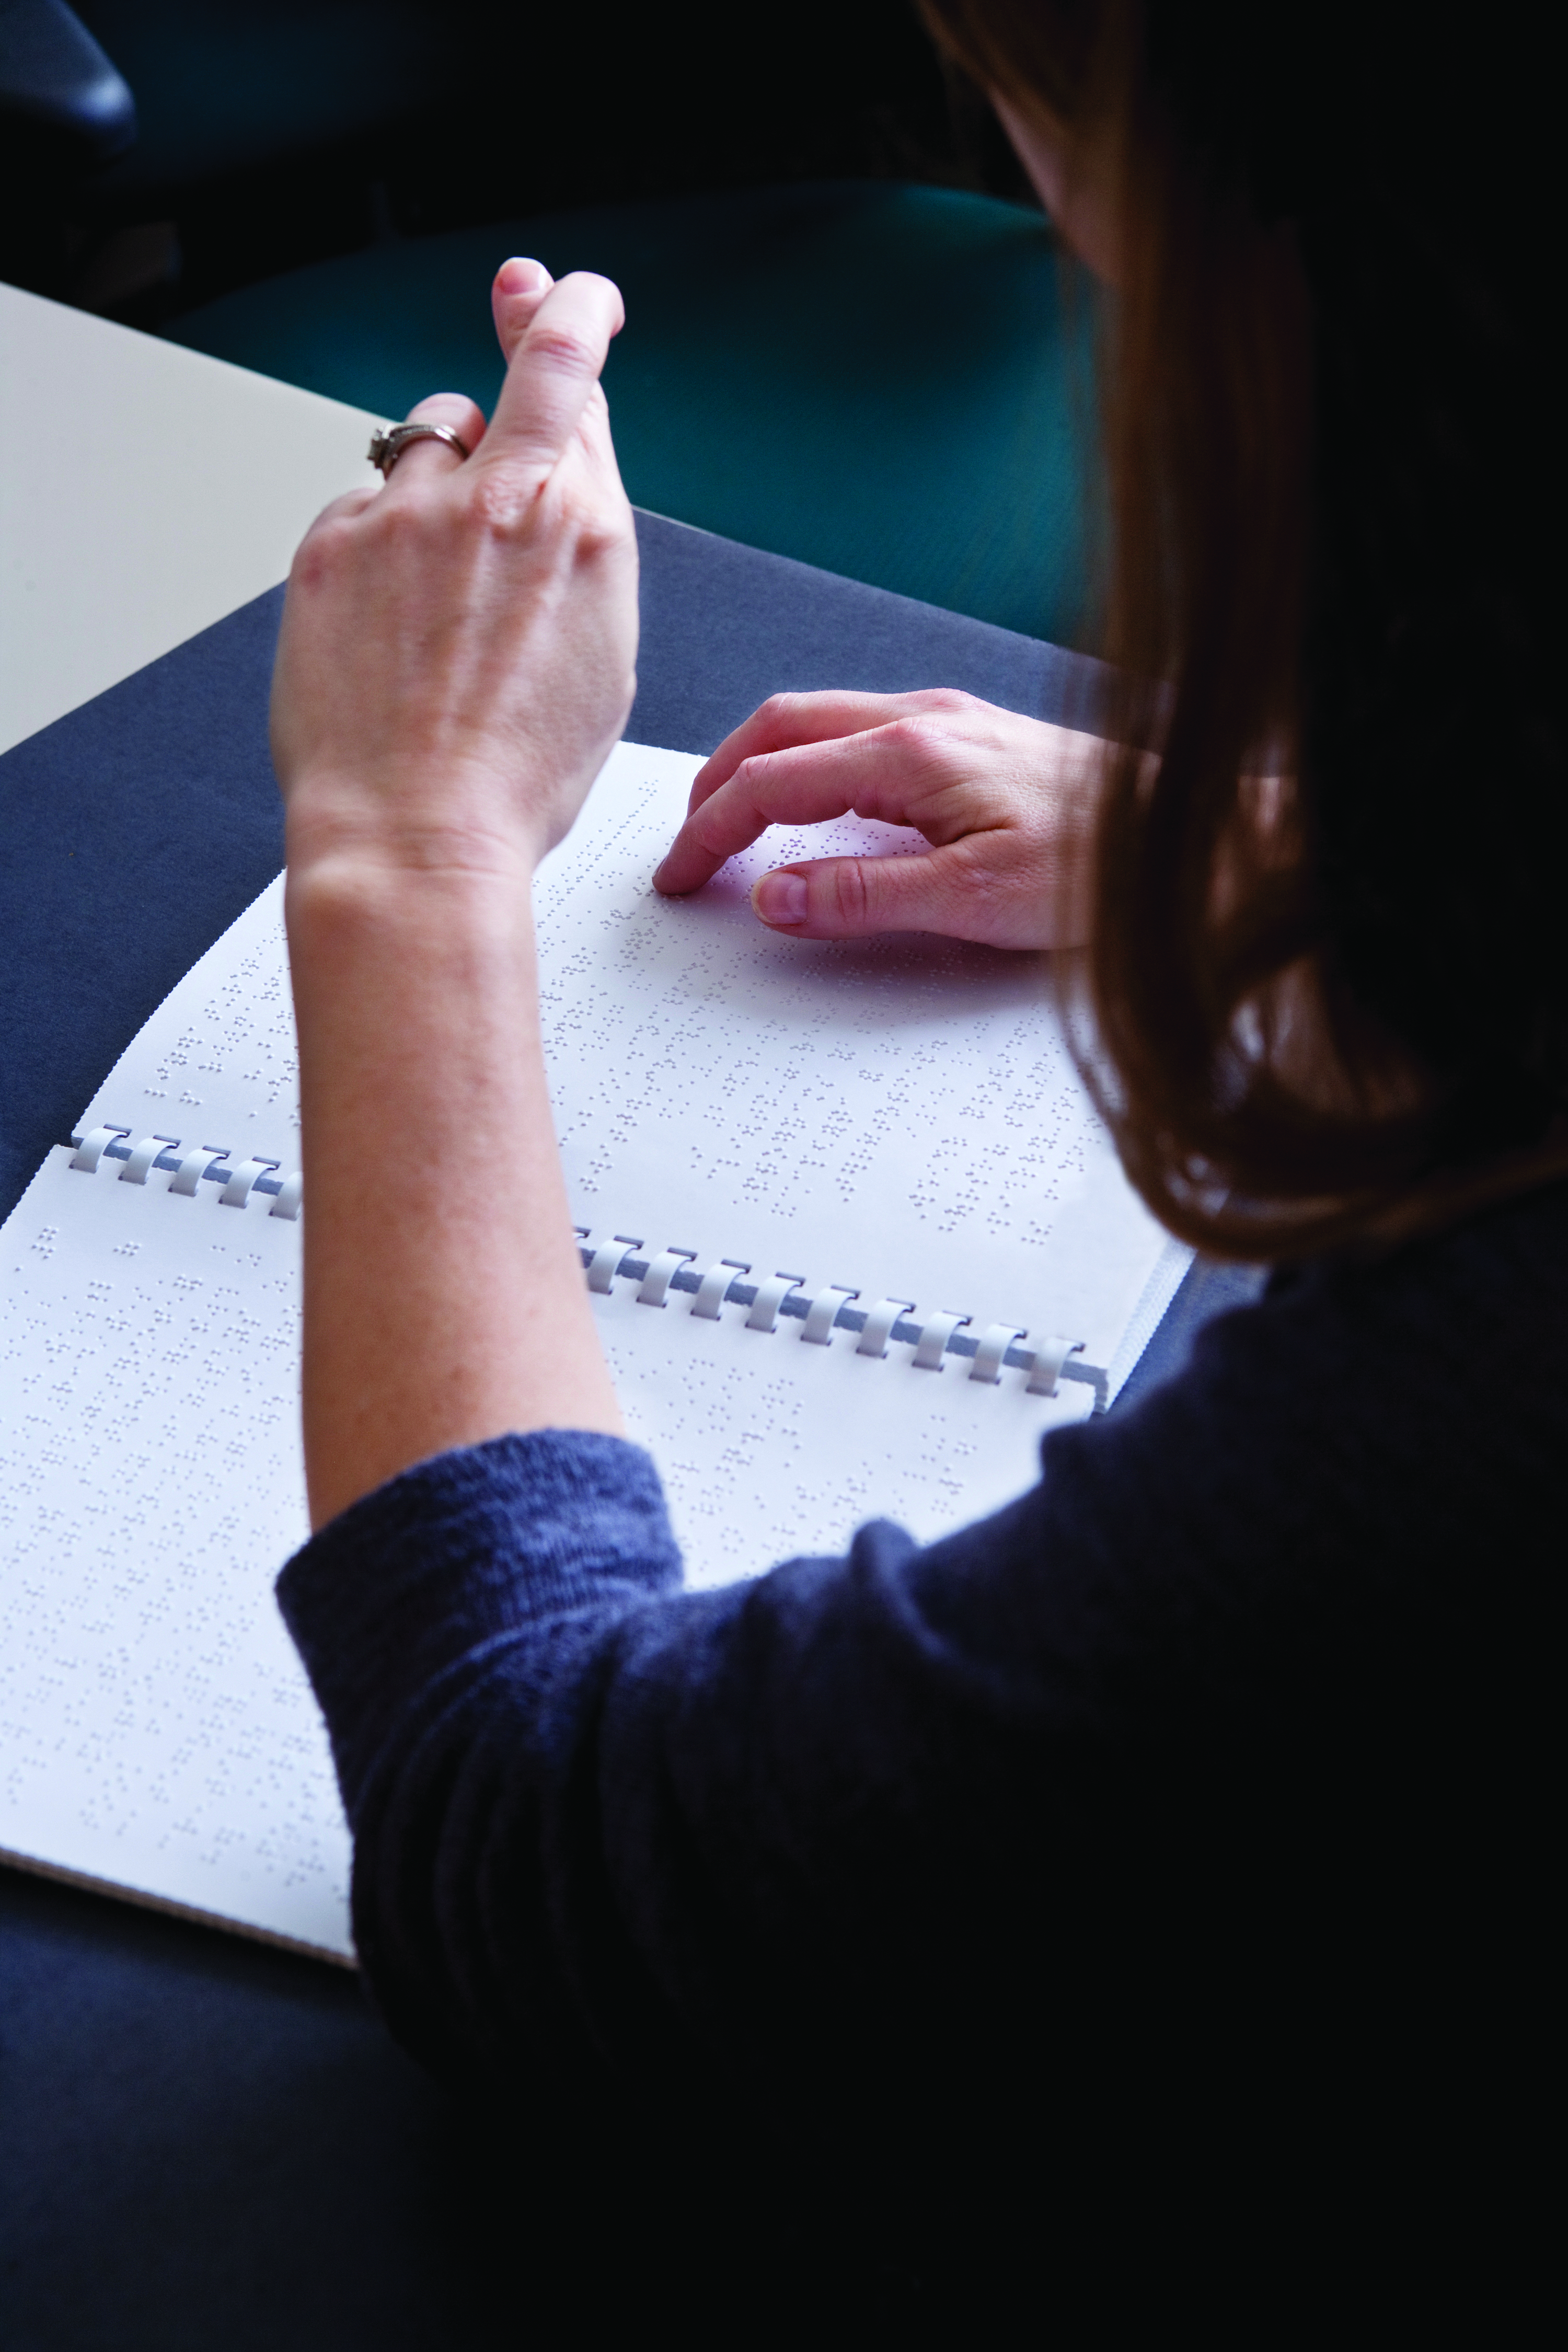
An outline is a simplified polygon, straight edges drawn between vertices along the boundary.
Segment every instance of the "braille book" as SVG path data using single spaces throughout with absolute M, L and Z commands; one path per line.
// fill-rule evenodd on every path
M 1132 1195 L 1079 1076 L 1042 960 L 911 934 L 857 943 L 809 943 L 769 934 L 749 911 L 750 884 L 770 864 L 851 850 L 905 855 L 919 837 L 853 819 L 807 834 L 776 831 L 687 901 L 659 899 L 648 878 L 681 818 L 697 758 L 625 743 L 616 748 L 570 838 L 542 865 L 535 887 L 551 1092 L 587 1285 L 631 1432 L 658 1462 L 694 1585 L 753 1575 L 787 1555 L 840 1550 L 860 1521 L 886 1515 L 926 1539 L 997 1507 L 1034 1480 L 1041 1434 L 1109 1404 L 1189 1264 Z M 321 1720 L 272 1600 L 273 1577 L 307 1532 L 298 1405 L 301 1222 L 296 1055 L 279 878 L 174 987 L 48 1157 L 0 1233 L 0 1706 L 5 1728 L 0 1845 L 13 1858 L 346 1958 L 349 1846 Z M 365 1186 L 398 1183 L 396 1156 L 363 1166 Z

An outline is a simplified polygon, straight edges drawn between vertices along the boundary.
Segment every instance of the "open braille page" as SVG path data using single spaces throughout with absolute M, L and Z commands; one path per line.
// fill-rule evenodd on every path
M 700 1251 L 711 1244 L 767 1271 L 786 1235 L 804 1279 L 853 1285 L 867 1297 L 907 1290 L 910 1303 L 1073 1333 L 1093 1363 L 1107 1365 L 1156 1266 L 1180 1279 L 1191 1254 L 1174 1249 L 1131 1191 L 1079 1076 L 1048 989 L 1045 959 L 909 933 L 858 943 L 805 942 L 769 932 L 750 911 L 751 885 L 770 866 L 803 857 L 855 853 L 905 854 L 925 846 L 918 835 L 855 819 L 796 832 L 776 827 L 689 900 L 661 900 L 647 881 L 682 816 L 699 759 L 621 745 L 603 772 L 572 838 L 542 866 L 536 887 L 546 1047 L 556 1123 L 574 1207 L 584 1224 Z M 642 1234 L 638 1227 L 667 1200 L 693 1227 Z
M 1043 1430 L 1086 1415 L 1114 1384 L 1124 1334 L 1151 1328 L 1186 1265 L 1131 1195 L 1078 1079 L 1037 961 L 910 937 L 846 949 L 775 939 L 749 912 L 749 883 L 766 863 L 847 847 L 899 855 L 913 837 L 856 822 L 767 840 L 688 902 L 660 901 L 647 879 L 683 812 L 695 759 L 619 746 L 571 837 L 540 869 L 537 901 L 551 1087 L 589 1285 L 630 1428 L 659 1461 L 694 1584 L 726 1582 L 798 1551 L 839 1549 L 866 1517 L 894 1516 L 926 1538 L 996 1506 L 1032 1482 Z M 0 1233 L 0 1849 L 336 1954 L 347 1955 L 348 1844 L 320 1717 L 272 1601 L 272 1579 L 306 1531 L 298 1418 L 300 1213 L 297 1076 L 279 882 L 202 958 L 135 1039 Z
M 267 1196 L 254 1192 L 242 1211 L 222 1207 L 216 1185 L 174 1196 L 169 1171 L 153 1170 L 143 1188 L 121 1181 L 109 1158 L 90 1175 L 54 1150 L 0 1235 L 0 1849 L 346 1956 L 349 1844 L 322 1722 L 272 1597 L 272 1579 L 308 1532 L 298 1411 L 300 1226 L 270 1216 Z

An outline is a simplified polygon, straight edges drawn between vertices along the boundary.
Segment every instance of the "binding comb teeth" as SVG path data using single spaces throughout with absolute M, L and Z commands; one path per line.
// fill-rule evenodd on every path
M 1083 1383 L 1094 1390 L 1097 1412 L 1107 1406 L 1107 1379 L 1103 1369 L 1080 1361 L 1084 1343 L 1055 1333 L 1032 1342 L 1026 1327 L 998 1322 L 986 1325 L 976 1335 L 971 1317 L 948 1308 L 920 1314 L 912 1301 L 879 1297 L 864 1306 L 860 1291 L 840 1283 L 814 1286 L 797 1273 L 754 1273 L 749 1262 L 723 1259 L 704 1264 L 700 1253 L 681 1245 L 646 1251 L 642 1240 L 618 1234 L 597 1243 L 580 1226 L 575 1234 L 590 1290 L 607 1298 L 624 1283 L 634 1283 L 636 1303 L 663 1308 L 688 1298 L 692 1318 L 718 1323 L 728 1307 L 745 1309 L 742 1328 L 770 1335 L 793 1323 L 801 1340 L 826 1346 L 841 1332 L 853 1337 L 856 1354 L 884 1360 L 895 1344 L 910 1347 L 911 1368 L 941 1372 L 957 1360 L 973 1381 L 999 1387 L 1005 1370 L 1023 1372 L 1027 1394 L 1054 1397 L 1062 1380 Z

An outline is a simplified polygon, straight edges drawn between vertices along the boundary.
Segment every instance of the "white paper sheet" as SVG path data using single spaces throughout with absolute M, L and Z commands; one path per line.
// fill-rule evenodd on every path
M 297 1399 L 300 1225 L 271 1215 L 268 1194 L 226 1208 L 214 1181 L 176 1196 L 166 1171 L 128 1184 L 111 1156 L 89 1174 L 56 1150 L 0 1234 L 0 1848 L 338 1953 L 347 1953 L 347 1843 L 321 1724 L 271 1599 L 272 1578 L 306 1532 Z M 854 823 L 768 841 L 689 902 L 659 901 L 647 878 L 681 815 L 695 760 L 624 744 L 599 780 L 579 828 L 541 871 L 536 892 L 552 1089 L 574 1211 L 596 1241 L 616 1233 L 754 1268 L 969 1317 L 1078 1338 L 1100 1367 L 1162 1307 L 1186 1264 L 1131 1194 L 1073 1069 L 1038 961 L 909 938 L 846 950 L 774 939 L 749 913 L 749 880 L 769 862 L 851 847 L 897 854 L 910 837 Z M 623 1280 L 594 1306 L 631 1428 L 659 1461 L 693 1583 L 722 1583 L 795 1552 L 838 1550 L 866 1517 L 896 1517 L 926 1539 L 1002 1504 L 1036 1476 L 1040 1434 L 1092 1409 L 1082 1381 L 1031 1397 L 1023 1370 L 975 1382 L 962 1357 L 916 1370 L 908 1342 L 869 1358 L 847 1330 L 813 1346 L 797 1318 L 751 1330 L 740 1306 L 702 1320 L 681 1291 L 652 1308 Z M 272 886 L 174 991 L 98 1090 L 77 1132 L 105 1125 L 296 1166 L 300 1113 L 279 883 Z
M 1165 1246 L 1166 1237 L 1132 1193 L 1074 1067 L 1042 960 L 913 934 L 860 943 L 805 942 L 769 933 L 749 911 L 750 886 L 768 866 L 807 856 L 909 851 L 920 836 L 854 819 L 805 832 L 776 829 L 688 901 L 660 900 L 648 879 L 682 815 L 698 760 L 621 745 L 600 779 L 573 839 L 542 867 L 536 895 L 552 1092 L 574 1210 L 596 1230 L 637 1232 L 664 1201 L 679 1203 L 687 1229 L 648 1234 L 655 1245 L 700 1246 L 872 1293 L 910 1291 L 920 1306 L 1069 1333 L 1105 1366 Z
M 271 1595 L 274 1575 L 308 1533 L 298 1423 L 299 1228 L 268 1214 L 265 1195 L 238 1210 L 220 1206 L 216 1185 L 176 1198 L 160 1171 L 143 1188 L 120 1181 L 113 1160 L 87 1176 L 53 1150 L 0 1235 L 0 1848 L 346 1955 L 348 1841 L 321 1720 Z

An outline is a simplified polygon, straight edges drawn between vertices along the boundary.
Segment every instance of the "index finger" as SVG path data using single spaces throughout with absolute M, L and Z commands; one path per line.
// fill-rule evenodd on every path
M 868 731 L 909 714 L 963 706 L 972 698 L 955 690 L 937 688 L 883 694 L 860 691 L 828 691 L 782 693 L 772 696 L 721 743 L 694 778 L 689 803 L 689 815 L 730 780 L 745 760 L 761 754 Z
M 516 346 L 492 420 L 474 463 L 494 467 L 498 464 L 518 465 L 548 476 L 564 452 L 604 365 L 611 340 L 624 323 L 624 307 L 617 289 L 607 278 L 579 271 L 556 283 L 545 296 Z
M 900 709 L 894 719 L 827 740 L 788 744 L 776 752 L 752 756 L 689 813 L 653 878 L 662 896 L 683 896 L 700 887 L 726 862 L 774 824 L 817 824 L 850 814 L 924 831 L 928 815 L 918 803 L 929 795 L 932 773 L 910 754 L 910 726 L 918 714 Z M 914 698 L 883 698 L 896 705 Z
M 852 803 L 840 780 L 816 768 L 785 769 L 781 761 L 760 761 L 732 777 L 690 812 L 653 877 L 654 887 L 664 896 L 682 897 L 700 887 L 729 858 L 748 846 L 776 822 L 821 823 L 848 814 Z

